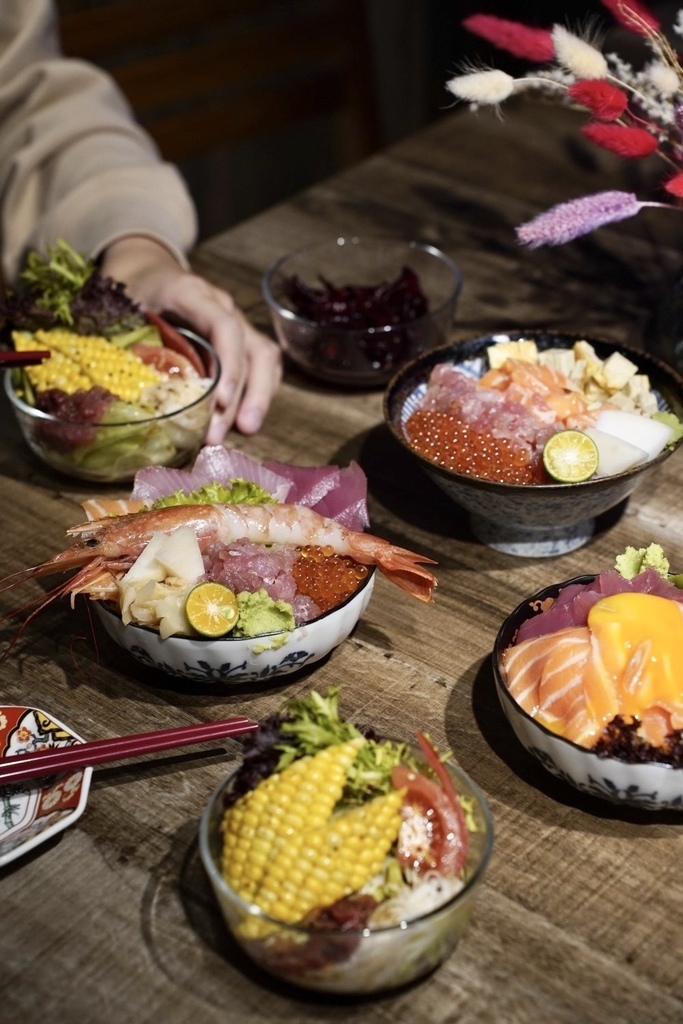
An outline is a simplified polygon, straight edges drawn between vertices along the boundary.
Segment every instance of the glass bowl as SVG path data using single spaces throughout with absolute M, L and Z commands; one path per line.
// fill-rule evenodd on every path
M 219 358 L 210 344 L 189 331 L 183 330 L 184 334 L 197 350 L 205 369 L 205 389 L 201 396 L 177 411 L 135 421 L 106 424 L 74 423 L 41 411 L 23 401 L 15 391 L 12 369 L 5 372 L 4 387 L 27 445 L 42 462 L 70 477 L 95 482 L 105 483 L 131 480 L 139 469 L 154 465 L 173 467 L 181 466 L 196 455 L 201 447 L 212 413 L 215 389 L 220 376 Z
M 369 236 L 365 237 L 343 237 L 307 246 L 282 257 L 268 270 L 263 279 L 263 295 L 269 307 L 275 332 L 282 349 L 295 364 L 312 376 L 332 384 L 369 388 L 384 385 L 399 367 L 409 360 L 447 341 L 462 283 L 460 270 L 450 258 L 433 246 L 415 241 Z M 337 289 L 349 286 L 372 287 L 397 280 L 406 266 L 415 272 L 428 304 L 428 313 L 410 321 L 400 320 L 381 326 L 358 329 L 339 324 L 325 326 L 299 315 L 287 293 L 288 282 L 295 277 L 306 287 L 319 290 L 328 281 Z
M 221 840 L 220 825 L 224 809 L 224 799 L 231 786 L 234 773 L 223 780 L 213 793 L 201 819 L 199 835 L 200 854 L 228 929 L 245 953 L 266 972 L 297 986 L 321 992 L 351 995 L 364 995 L 393 989 L 418 979 L 435 968 L 452 953 L 467 930 L 476 894 L 487 870 L 493 844 L 493 823 L 486 800 L 476 785 L 461 768 L 449 761 L 446 765 L 457 792 L 468 800 L 475 831 L 471 831 L 463 887 L 440 906 L 421 916 L 372 930 L 334 929 L 317 930 L 301 925 L 284 924 L 238 896 L 225 881 L 220 869 Z
M 576 549 L 587 543 L 595 531 L 597 517 L 617 506 L 661 466 L 682 443 L 682 438 L 652 459 L 624 472 L 576 483 L 510 484 L 455 471 L 437 464 L 417 452 L 408 442 L 405 423 L 419 406 L 433 368 L 440 363 L 452 363 L 472 377 L 480 377 L 488 365 L 486 349 L 493 344 L 524 339 L 534 340 L 539 348 L 571 348 L 577 340 L 588 341 L 602 360 L 617 351 L 637 364 L 641 373 L 647 374 L 661 410 L 670 410 L 683 420 L 683 378 L 674 370 L 646 353 L 576 334 L 551 331 L 523 330 L 498 332 L 451 344 L 417 358 L 398 371 L 386 389 L 384 399 L 384 420 L 393 436 L 410 456 L 455 503 L 469 513 L 471 529 L 478 540 L 496 550 L 521 557 L 554 557 Z

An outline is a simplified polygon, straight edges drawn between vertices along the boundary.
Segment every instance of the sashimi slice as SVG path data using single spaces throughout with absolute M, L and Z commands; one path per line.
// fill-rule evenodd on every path
M 169 469 L 165 467 L 146 467 L 136 473 L 131 497 L 140 499 L 150 505 L 159 498 L 168 496 L 179 490 L 186 492 L 195 490 L 206 484 L 216 482 L 228 487 L 232 478 L 242 478 L 253 482 L 262 487 L 278 501 L 287 501 L 291 487 L 291 480 L 267 467 L 262 463 L 235 449 L 229 449 L 221 444 L 202 448 L 191 470 Z
M 123 515 L 140 511 L 147 507 L 143 501 L 138 499 L 123 499 L 91 498 L 84 500 L 81 504 L 88 521 L 91 521 L 112 516 Z

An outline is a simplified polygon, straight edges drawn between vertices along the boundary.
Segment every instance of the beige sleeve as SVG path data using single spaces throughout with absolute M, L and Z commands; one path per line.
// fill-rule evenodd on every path
M 3 277 L 14 281 L 27 248 L 44 249 L 61 236 L 77 249 L 94 257 L 115 240 L 130 234 L 149 236 L 165 245 L 186 266 L 186 253 L 196 239 L 196 214 L 186 186 L 175 168 L 161 159 L 150 137 L 137 125 L 124 98 L 111 79 L 87 63 L 63 58 L 58 51 L 54 10 L 49 0 L 3 0 L 0 22 L 0 236 Z

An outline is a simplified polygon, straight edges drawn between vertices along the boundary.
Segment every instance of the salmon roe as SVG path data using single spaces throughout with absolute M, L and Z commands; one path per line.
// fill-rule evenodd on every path
M 407 420 L 406 431 L 410 446 L 418 453 L 437 465 L 456 472 L 490 480 L 512 484 L 537 484 L 549 481 L 539 457 L 535 457 L 527 446 L 521 445 L 508 438 L 495 437 L 490 431 L 481 432 L 474 429 L 453 412 L 428 409 L 415 411 Z
M 311 598 L 323 611 L 327 611 L 343 602 L 353 595 L 368 574 L 368 567 L 357 563 L 353 559 L 335 554 L 330 546 L 307 546 L 300 549 L 301 557 L 295 561 L 292 572 L 299 592 Z

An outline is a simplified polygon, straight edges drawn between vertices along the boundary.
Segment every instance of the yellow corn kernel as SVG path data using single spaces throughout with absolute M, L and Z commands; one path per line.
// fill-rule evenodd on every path
M 87 390 L 97 385 L 105 388 L 124 401 L 136 402 L 145 388 L 161 381 L 163 377 L 155 368 L 146 364 L 135 354 L 110 342 L 103 337 L 78 335 L 64 329 L 55 329 L 50 331 L 38 330 L 32 334 L 28 332 L 13 332 L 13 342 L 18 352 L 32 349 L 49 350 L 52 356 L 39 365 L 26 368 L 26 372 L 33 387 L 39 391 L 57 387 L 70 395 L 79 390 Z
M 257 905 L 266 913 L 288 923 L 296 923 L 318 907 L 327 906 L 359 889 L 379 871 L 398 834 L 404 792 L 395 791 L 337 814 L 332 813 L 343 791 L 346 774 L 364 740 L 360 739 L 327 748 L 314 756 L 299 759 L 282 772 L 271 776 L 239 800 L 224 816 L 222 824 L 223 837 L 222 869 L 225 879 L 242 898 Z M 256 832 L 258 842 L 242 834 L 244 819 L 252 819 L 257 807 L 260 819 Z M 263 926 L 254 920 L 244 923 L 241 929 L 245 936 L 256 937 L 262 934 Z M 326 783 L 316 788 L 308 786 L 312 776 Z M 288 832 L 281 826 L 295 819 L 298 826 Z M 282 812 L 273 828 L 273 809 L 277 805 Z

